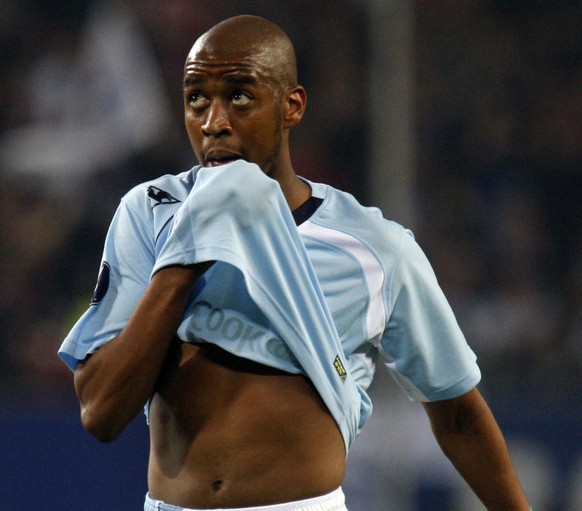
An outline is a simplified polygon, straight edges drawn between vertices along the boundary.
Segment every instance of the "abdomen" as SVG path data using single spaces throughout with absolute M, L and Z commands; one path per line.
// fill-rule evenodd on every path
M 343 440 L 335 422 L 310 382 L 303 375 L 292 375 L 234 356 L 211 344 L 195 345 L 176 342 L 167 358 L 150 411 L 151 446 L 149 476 L 150 492 L 154 498 L 185 507 L 240 507 L 271 504 L 307 498 L 327 493 L 340 486 L 345 467 L 345 453 Z

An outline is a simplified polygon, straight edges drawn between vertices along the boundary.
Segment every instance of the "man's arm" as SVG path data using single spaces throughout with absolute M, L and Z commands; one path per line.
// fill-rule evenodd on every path
M 188 267 L 170 267 L 160 270 L 155 274 L 127 324 L 120 334 L 78 365 L 74 377 L 75 389 L 81 405 L 81 416 L 84 427 L 100 441 L 107 442 L 115 440 L 143 407 L 154 391 L 155 385 L 187 302 L 193 284 L 198 277 L 208 269 L 210 262 Z
M 432 429 L 441 448 L 489 511 L 529 511 L 530 507 L 522 490 L 511 461 L 504 438 L 490 409 L 478 390 L 475 388 L 466 394 L 453 399 L 423 404 L 430 420 Z

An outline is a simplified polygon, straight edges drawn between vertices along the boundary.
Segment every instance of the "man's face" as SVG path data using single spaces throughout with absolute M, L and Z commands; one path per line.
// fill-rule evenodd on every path
M 258 51 L 225 51 L 214 45 L 194 47 L 186 62 L 184 81 L 184 96 L 185 122 L 190 141 L 200 164 L 204 166 L 216 166 L 238 159 L 243 159 L 258 165 L 268 174 L 275 172 L 279 163 L 282 135 L 281 94 L 279 84 L 274 80 L 268 64 L 268 55 Z

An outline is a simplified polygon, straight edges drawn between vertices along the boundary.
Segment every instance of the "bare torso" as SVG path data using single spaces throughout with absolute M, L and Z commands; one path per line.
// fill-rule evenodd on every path
M 335 422 L 309 381 L 301 375 L 291 375 L 233 356 L 212 345 L 197 345 L 175 342 L 168 355 L 150 410 L 151 450 L 148 476 L 150 493 L 154 498 L 185 507 L 211 508 L 265 505 L 309 498 L 330 492 L 341 484 L 345 467 L 345 452 L 343 440 Z

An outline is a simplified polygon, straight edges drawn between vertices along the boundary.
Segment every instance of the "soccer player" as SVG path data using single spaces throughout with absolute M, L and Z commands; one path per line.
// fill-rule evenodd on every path
M 348 451 L 372 409 L 366 392 L 380 360 L 412 399 L 422 402 L 441 447 L 489 510 L 529 510 L 497 423 L 476 387 L 481 373 L 425 256 L 408 230 L 383 218 L 378 209 L 361 207 L 351 195 L 295 175 L 289 149 L 289 131 L 301 121 L 306 107 L 306 91 L 298 84 L 294 48 L 282 29 L 265 19 L 242 15 L 220 22 L 197 40 L 186 60 L 183 87 L 186 129 L 200 165 L 179 175 L 167 175 L 136 187 L 123 198 L 107 234 L 99 278 L 91 305 L 64 341 L 59 354 L 72 369 L 84 427 L 102 442 L 113 442 L 144 406 L 149 420 L 151 442 L 145 510 L 205 509 L 346 510 L 341 486 Z

